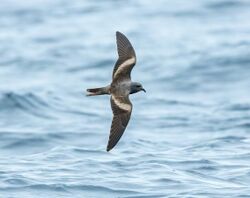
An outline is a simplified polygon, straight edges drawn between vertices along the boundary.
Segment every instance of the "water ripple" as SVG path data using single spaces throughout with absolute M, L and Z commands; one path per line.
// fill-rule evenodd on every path
M 249 87 L 250 83 L 249 33 L 250 3 L 244 0 L 219 0 L 203 1 L 191 0 L 187 2 L 181 1 L 100 1 L 32 0 L 28 1 L 2 0 L 0 6 L 0 43 L 0 80 L 0 197 L 25 197 L 29 198 L 42 197 L 108 197 L 134 198 L 145 197 L 250 197 L 250 167 L 250 121 Z M 133 106 L 133 112 L 127 129 L 116 147 L 110 152 L 105 152 L 113 116 L 108 96 L 86 97 L 84 92 L 87 88 L 107 85 L 110 81 L 117 56 L 115 38 L 115 31 L 120 31 L 127 35 L 136 50 L 137 63 L 132 72 L 132 80 L 141 82 L 148 92 L 130 95 Z

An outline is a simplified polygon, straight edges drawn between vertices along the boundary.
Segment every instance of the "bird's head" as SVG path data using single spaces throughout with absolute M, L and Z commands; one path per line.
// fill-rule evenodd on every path
M 130 94 L 136 93 L 140 91 L 142 91 L 146 92 L 146 91 L 140 83 L 136 82 L 133 82 L 131 83 Z

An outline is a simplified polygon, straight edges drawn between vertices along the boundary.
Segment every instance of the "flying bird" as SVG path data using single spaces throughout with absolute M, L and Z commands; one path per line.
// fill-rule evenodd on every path
M 117 31 L 116 34 L 116 39 L 118 55 L 118 59 L 116 62 L 113 70 L 112 81 L 109 85 L 104 87 L 87 89 L 87 96 L 105 95 L 103 94 L 111 95 L 110 99 L 111 103 L 111 106 L 113 114 L 113 118 L 110 131 L 109 139 L 106 150 L 109 151 L 117 144 L 124 132 L 129 122 L 132 110 L 132 104 L 129 99 L 129 95 L 137 92 L 142 91 L 146 92 L 142 85 L 140 83 L 131 81 L 131 72 L 133 68 L 136 63 L 136 56 L 135 51 L 129 40 L 127 39 L 125 35 Z

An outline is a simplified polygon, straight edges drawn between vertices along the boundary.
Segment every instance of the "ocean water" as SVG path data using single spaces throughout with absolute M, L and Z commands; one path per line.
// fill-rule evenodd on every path
M 60 0 L 1 0 L 0 9 L 0 198 L 72 197 L 77 198 L 89 197 L 152 198 L 162 197 L 233 198 L 250 197 L 250 0 L 216 0 L 204 1 L 192 0 L 186 1 L 176 0 L 162 1 L 140 0 L 136 1 Z M 109 154 L 106 150 L 112 115 L 108 96 L 92 97 L 85 97 L 86 88 L 102 86 L 110 83 L 113 66 L 117 58 L 115 39 L 115 31 L 121 31 L 129 38 L 137 53 L 137 63 L 132 74 L 133 81 L 140 81 L 148 92 L 135 94 L 130 97 L 134 105 L 132 117 L 126 131 L 117 146 Z

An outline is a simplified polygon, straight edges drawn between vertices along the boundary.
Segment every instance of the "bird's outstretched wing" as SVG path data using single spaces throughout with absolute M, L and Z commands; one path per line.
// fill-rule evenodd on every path
M 113 81 L 125 79 L 130 79 L 130 75 L 131 71 L 136 63 L 136 55 L 132 45 L 126 37 L 126 36 L 121 33 L 117 31 L 116 34 L 117 49 L 119 58 L 118 59 L 114 67 L 113 74 Z
M 111 105 L 113 113 L 113 118 L 112 122 L 111 127 L 108 144 L 107 147 L 107 151 L 110 151 L 117 143 L 123 134 L 130 119 L 131 114 L 132 110 L 132 104 L 129 99 L 128 96 L 124 97 L 118 97 L 114 95 L 112 95 L 111 98 Z

